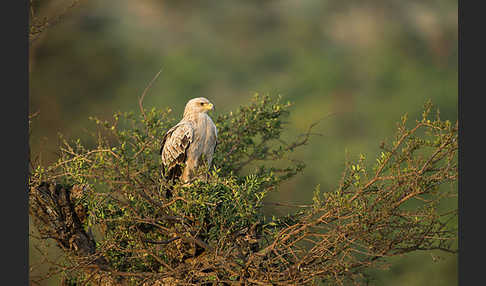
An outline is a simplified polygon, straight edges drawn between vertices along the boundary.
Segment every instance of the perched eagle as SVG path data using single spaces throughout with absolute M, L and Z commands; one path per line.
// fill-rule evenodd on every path
M 217 142 L 217 129 L 211 118 L 208 116 L 207 112 L 213 109 L 213 104 L 206 98 L 200 97 L 189 100 L 186 104 L 182 120 L 167 131 L 163 138 L 160 152 L 162 159 L 163 169 L 167 169 L 166 178 L 170 180 L 180 179 L 184 183 L 189 183 L 196 178 L 197 172 L 197 168 L 205 164 L 210 167 Z

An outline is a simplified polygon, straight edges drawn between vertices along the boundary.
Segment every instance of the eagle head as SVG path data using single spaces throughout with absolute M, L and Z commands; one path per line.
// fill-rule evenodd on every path
M 209 111 L 214 109 L 214 105 L 207 99 L 203 97 L 198 97 L 200 98 L 195 98 L 188 101 L 185 107 L 184 113 L 184 117 L 189 114 L 201 113 L 205 113 Z

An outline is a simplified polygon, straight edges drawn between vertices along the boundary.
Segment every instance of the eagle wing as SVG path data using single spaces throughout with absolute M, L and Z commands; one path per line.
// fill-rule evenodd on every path
M 186 152 L 191 143 L 192 143 L 194 131 L 193 127 L 191 123 L 182 121 L 167 131 L 163 138 L 162 142 L 162 146 L 160 152 L 162 158 L 162 162 L 168 173 L 167 176 L 170 179 L 174 179 L 182 174 L 182 166 L 186 159 Z

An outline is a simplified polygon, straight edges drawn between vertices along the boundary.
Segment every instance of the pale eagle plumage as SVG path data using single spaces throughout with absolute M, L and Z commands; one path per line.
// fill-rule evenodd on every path
M 163 174 L 170 180 L 180 179 L 184 183 L 189 183 L 195 179 L 197 175 L 199 167 L 205 164 L 209 167 L 211 165 L 217 142 L 217 129 L 214 123 L 207 113 L 214 108 L 207 98 L 202 97 L 189 100 L 186 104 L 182 120 L 166 132 L 162 141 L 161 155 L 162 159 L 163 169 L 168 172 Z

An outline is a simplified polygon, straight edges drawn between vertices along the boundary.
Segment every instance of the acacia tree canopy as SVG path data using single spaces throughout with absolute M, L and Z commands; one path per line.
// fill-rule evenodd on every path
M 214 164 L 207 181 L 197 181 L 190 186 L 172 185 L 163 179 L 159 154 L 161 135 L 176 122 L 169 110 L 144 110 L 140 116 L 133 113 L 115 113 L 111 122 L 92 118 L 97 128 L 92 134 L 97 144 L 87 147 L 79 140 L 61 139 L 58 161 L 46 167 L 34 162 L 29 179 L 29 213 L 40 235 L 40 243 L 53 239 L 65 255 L 63 262 L 57 262 L 51 273 L 63 273 L 67 285 L 292 285 L 309 284 L 344 285 L 366 281 L 366 269 L 380 266 L 389 257 L 420 250 L 441 250 L 455 253 L 457 208 L 442 211 L 440 201 L 457 195 L 457 125 L 440 119 L 439 114 L 431 115 L 433 106 L 430 102 L 425 104 L 422 118 L 410 123 L 404 115 L 397 125 L 397 131 L 391 142 L 381 142 L 382 152 L 371 162 L 362 154 L 356 162 L 347 162 L 342 178 L 337 189 L 322 191 L 316 186 L 312 204 L 301 206 L 288 216 L 264 217 L 262 210 L 268 192 L 278 192 L 281 183 L 304 170 L 305 164 L 292 156 L 292 152 L 308 143 L 312 126 L 305 135 L 289 143 L 281 139 L 291 105 L 276 97 L 255 95 L 251 103 L 233 112 L 219 115 L 215 120 L 219 132 Z M 174 195 L 169 199 L 164 195 L 169 187 Z M 34 282 L 43 278 L 31 277 Z

